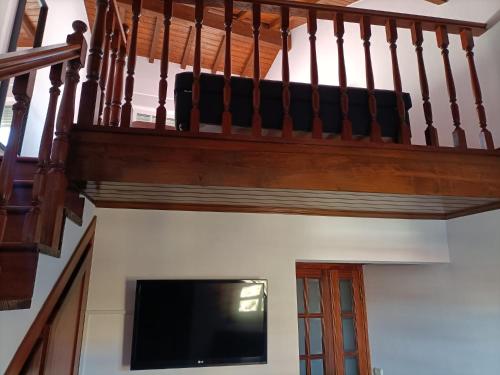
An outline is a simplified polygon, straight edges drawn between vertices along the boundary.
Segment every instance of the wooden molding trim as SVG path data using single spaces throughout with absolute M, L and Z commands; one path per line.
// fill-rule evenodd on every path
M 54 310 L 72 277 L 82 263 L 82 260 L 86 258 L 92 251 L 93 242 L 96 224 L 96 217 L 94 216 L 78 244 L 74 252 L 43 305 L 14 355 L 4 375 L 16 375 L 20 373 L 38 341 L 43 334 L 44 328 L 49 321 Z
M 221 212 L 248 213 L 284 214 L 299 215 L 326 216 L 356 217 L 375 218 L 421 219 L 419 220 L 445 220 L 448 218 L 447 214 L 435 213 L 416 213 L 394 212 L 360 211 L 349 211 L 311 208 L 275 207 L 265 207 L 241 205 L 207 204 L 172 203 L 144 202 L 131 202 L 109 201 L 96 200 L 92 202 L 98 208 L 138 209 L 155 210 L 188 211 Z

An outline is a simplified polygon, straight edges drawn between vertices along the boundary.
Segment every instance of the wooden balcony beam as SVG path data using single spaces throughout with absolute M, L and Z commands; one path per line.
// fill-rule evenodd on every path
M 238 136 L 202 135 L 195 136 L 171 131 L 156 133 L 143 129 L 107 129 L 95 127 L 91 130 L 87 128 L 80 128 L 74 131 L 71 142 L 71 159 L 67 168 L 70 179 L 77 181 L 100 181 L 142 183 L 261 188 L 274 189 L 301 189 L 348 192 L 494 198 L 500 200 L 500 152 L 477 150 L 460 151 L 452 148 L 429 148 L 425 146 L 375 145 L 345 141 L 334 145 L 322 140 L 299 140 L 266 139 L 250 141 Z

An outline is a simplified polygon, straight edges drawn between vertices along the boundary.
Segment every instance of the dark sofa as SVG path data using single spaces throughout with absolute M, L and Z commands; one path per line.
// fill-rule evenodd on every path
M 200 83 L 201 90 L 200 101 L 200 122 L 204 124 L 220 125 L 222 120 L 224 79 L 222 75 L 201 74 Z M 252 97 L 253 83 L 251 78 L 231 77 L 231 84 L 232 93 L 231 100 L 231 109 L 233 126 L 251 128 L 252 110 Z M 278 81 L 261 80 L 261 112 L 263 129 L 282 129 L 282 83 Z M 302 83 L 290 83 L 291 99 L 291 114 L 294 125 L 294 130 L 310 132 L 312 127 L 311 85 Z M 323 124 L 323 132 L 339 134 L 341 131 L 342 117 L 340 109 L 340 96 L 339 87 L 319 85 L 320 101 L 320 114 Z M 367 90 L 360 88 L 348 88 L 349 102 L 349 117 L 352 123 L 353 136 L 370 136 L 370 121 Z M 382 129 L 382 136 L 397 141 L 399 129 L 395 92 L 386 90 L 375 90 L 378 112 L 377 117 Z M 184 72 L 176 75 L 175 86 L 175 97 L 176 127 L 180 130 L 189 130 L 193 76 L 192 72 Z M 407 119 L 409 124 L 408 111 L 412 106 L 410 96 L 406 92 L 403 96 L 406 110 Z

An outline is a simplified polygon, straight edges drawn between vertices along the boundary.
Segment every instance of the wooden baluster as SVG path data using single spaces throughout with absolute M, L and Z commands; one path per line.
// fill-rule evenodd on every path
M 232 71 L 231 64 L 231 35 L 233 15 L 233 0 L 224 0 L 225 18 L 225 51 L 224 74 L 224 79 L 223 102 L 224 108 L 222 118 L 222 130 L 223 134 L 231 134 L 232 118 L 230 110 L 231 96 L 231 75 Z
M 134 0 L 132 4 L 132 25 L 129 50 L 128 52 L 127 69 L 127 75 L 125 83 L 125 88 L 124 103 L 121 109 L 120 127 L 126 127 L 126 128 L 130 127 L 131 119 L 132 106 L 131 104 L 133 95 L 134 83 L 134 77 L 136 64 L 137 44 L 139 21 L 141 16 L 142 0 Z
M 105 101 L 103 113 L 103 125 L 108 126 L 110 125 L 110 120 L 111 106 L 113 97 L 114 81 L 116 66 L 116 62 L 118 55 L 118 48 L 121 42 L 121 35 L 116 24 L 114 26 L 114 30 L 112 34 L 112 38 L 110 50 L 110 62 L 109 69 L 106 86 L 105 97 Z
M 63 84 L 65 64 L 61 63 L 51 67 L 49 77 L 52 85 L 49 91 L 49 101 L 39 149 L 37 169 L 34 175 L 32 193 L 32 206 L 28 214 L 25 219 L 23 231 L 23 241 L 29 243 L 34 243 L 39 241 L 41 225 L 40 214 L 43 198 L 45 193 L 46 175 L 48 170 L 54 132 L 54 127 L 58 98 L 60 94 L 60 86 Z
M 257 3 L 252 3 L 253 27 L 253 38 L 254 42 L 253 53 L 253 104 L 252 127 L 252 135 L 259 138 L 262 134 L 262 121 L 260 111 L 260 48 L 259 43 L 261 23 L 261 6 Z
M 389 44 L 391 55 L 394 88 L 396 95 L 396 100 L 399 123 L 399 142 L 406 145 L 411 144 L 411 138 L 410 129 L 406 117 L 406 111 L 403 96 L 401 77 L 400 72 L 397 51 L 397 46 L 396 42 L 398 38 L 396 19 L 388 19 L 386 22 L 386 33 L 387 41 Z
M 114 81 L 113 94 L 111 103 L 110 118 L 110 125 L 115 127 L 119 126 L 120 114 L 121 110 L 123 87 L 124 75 L 124 71 L 127 51 L 126 42 L 122 40 L 119 47 L 118 58 L 117 56 L 116 63 Z M 126 35 L 127 35 L 128 31 L 128 27 L 126 24 L 122 24 Z
M 291 138 L 293 134 L 293 121 L 290 112 L 290 108 L 291 98 L 289 84 L 289 69 L 288 48 L 289 26 L 289 7 L 281 6 L 281 24 L 282 46 L 282 95 L 283 113 L 282 136 L 285 138 Z
M 310 60 L 312 97 L 311 98 L 313 114 L 312 137 L 315 138 L 322 138 L 322 122 L 319 115 L 320 107 L 320 97 L 318 87 L 319 84 L 317 60 L 316 45 L 317 19 L 315 10 L 310 9 L 308 13 L 307 26 L 309 35 L 310 47 Z
M 340 97 L 340 107 L 342 115 L 342 125 L 341 140 L 352 140 L 352 124 L 349 118 L 348 111 L 349 113 L 349 99 L 347 89 L 347 79 L 343 45 L 344 43 L 343 37 L 345 32 L 344 23 L 344 18 L 342 13 L 336 13 L 334 17 L 334 33 L 337 38 L 338 56 L 339 66 L 338 66 Z
M 480 138 L 482 147 L 489 150 L 495 150 L 492 134 L 487 128 L 487 122 L 485 109 L 483 105 L 482 95 L 477 70 L 475 65 L 473 49 L 474 47 L 474 41 L 471 29 L 462 29 L 460 33 L 463 50 L 467 52 L 466 53 L 471 79 L 471 83 L 473 94 L 474 94 L 476 107 L 479 120 L 479 125 L 481 129 Z
M 109 62 L 110 56 L 110 49 L 112 41 L 113 35 L 114 13 L 112 7 L 109 7 L 107 12 L 106 19 L 106 30 L 103 59 L 101 69 L 101 73 L 99 79 L 99 86 L 101 91 L 99 97 L 99 105 L 98 120 L 97 124 L 102 126 L 103 122 L 103 113 L 105 101 L 106 89 L 106 85 L 108 77 Z
M 198 133 L 200 124 L 200 112 L 199 108 L 200 94 L 200 85 L 201 63 L 201 32 L 202 28 L 204 7 L 203 0 L 195 0 L 195 45 L 194 58 L 193 73 L 192 96 L 192 107 L 190 117 L 190 131 L 194 133 Z
M 34 74 L 29 73 L 15 78 L 12 91 L 15 99 L 15 102 L 12 108 L 13 114 L 8 142 L 4 151 L 3 159 L 0 168 L 0 242 L 3 241 L 7 220 L 7 206 L 13 190 L 14 171 L 16 167 L 17 155 L 19 151 L 21 143 L 21 131 L 27 113 L 28 105 L 30 101 L 29 93 L 32 92 L 34 83 Z
M 375 89 L 373 72 L 370 49 L 371 27 L 370 18 L 367 16 L 362 16 L 360 23 L 361 37 L 363 42 L 365 57 L 366 83 L 368 94 L 368 102 L 371 121 L 371 131 L 370 138 L 372 142 L 382 142 L 380 125 L 377 119 L 377 103 L 375 95 Z
M 453 132 L 453 140 L 455 148 L 466 149 L 467 145 L 465 132 L 461 127 L 460 114 L 459 107 L 457 103 L 456 91 L 454 81 L 452 70 L 449 58 L 449 49 L 448 51 L 449 41 L 448 34 L 446 26 L 443 25 L 436 28 L 437 45 L 441 49 L 445 71 L 445 75 L 450 102 L 450 106 L 453 120 L 453 124 L 455 128 Z
M 64 87 L 55 124 L 55 138 L 52 144 L 52 148 L 50 156 L 49 168 L 46 179 L 46 193 L 44 199 L 44 209 L 43 218 L 44 224 L 41 236 L 41 243 L 54 249 L 60 246 L 60 236 L 64 218 L 64 209 L 65 195 L 68 183 L 65 173 L 65 166 L 69 151 L 69 137 L 74 118 L 76 90 L 80 78 L 79 71 L 84 65 L 87 48 L 85 39 L 83 35 L 87 28 L 83 22 L 79 21 L 75 21 L 72 26 L 75 32 L 67 37 L 67 43 L 78 43 L 82 45 L 81 56 L 68 62 L 64 82 Z
M 167 96 L 168 81 L 167 83 L 169 62 L 168 58 L 169 54 L 169 36 L 172 14 L 172 8 L 173 0 L 164 0 L 164 28 L 162 52 L 160 71 L 160 78 L 158 92 L 158 98 L 159 105 L 156 111 L 156 129 L 160 130 L 164 130 L 166 125 L 167 112 L 165 107 Z
M 80 109 L 78 115 L 78 125 L 93 125 L 98 123 L 99 109 L 99 100 L 97 100 L 97 94 L 99 87 L 99 78 L 103 54 L 103 48 L 105 33 L 106 12 L 109 4 L 109 0 L 96 0 L 96 13 L 92 30 L 88 60 L 86 80 L 82 85 L 80 103 Z
M 417 56 L 420 84 L 423 102 L 423 107 L 425 119 L 427 126 L 425 132 L 426 144 L 429 146 L 439 147 L 439 142 L 437 130 L 433 125 L 433 118 L 432 107 L 430 101 L 429 89 L 425 65 L 424 63 L 423 50 L 422 45 L 424 40 L 423 37 L 422 26 L 420 22 L 414 22 L 411 29 L 413 45 L 415 46 Z

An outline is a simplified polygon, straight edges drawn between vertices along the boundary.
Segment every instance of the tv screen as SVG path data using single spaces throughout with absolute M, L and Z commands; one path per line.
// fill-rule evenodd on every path
M 267 280 L 137 280 L 136 291 L 131 366 L 131 370 L 246 364 L 267 363 Z

